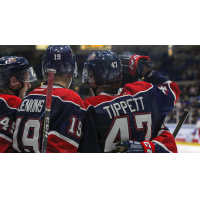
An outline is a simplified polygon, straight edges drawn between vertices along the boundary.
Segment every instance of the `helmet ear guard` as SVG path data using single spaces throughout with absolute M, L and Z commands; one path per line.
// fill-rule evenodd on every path
M 10 80 L 10 84 L 13 85 L 15 85 L 19 83 L 20 82 L 17 78 L 13 76 Z

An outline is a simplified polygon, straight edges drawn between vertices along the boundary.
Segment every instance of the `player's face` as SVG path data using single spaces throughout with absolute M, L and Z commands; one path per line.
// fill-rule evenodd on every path
M 29 80 L 30 78 L 30 74 L 27 72 L 24 73 L 24 77 L 23 77 L 25 82 Z
M 30 81 L 29 83 L 28 81 L 30 77 L 29 73 L 27 71 L 25 74 L 24 72 L 24 77 L 23 77 L 25 82 L 23 82 L 23 88 L 19 90 L 19 96 L 22 100 L 26 95 L 26 91 L 27 93 L 28 89 L 32 88 L 31 87 Z M 21 88 L 22 86 L 22 82 L 20 82 L 21 84 Z
M 97 87 L 97 85 L 95 81 L 95 79 L 92 73 L 89 73 L 89 83 L 90 87 L 95 88 Z
M 26 95 L 26 93 L 28 90 L 29 88 L 30 90 L 31 86 L 30 82 L 23 82 L 23 88 L 19 90 L 19 96 L 22 100 Z M 22 81 L 21 83 L 21 88 L 22 86 Z

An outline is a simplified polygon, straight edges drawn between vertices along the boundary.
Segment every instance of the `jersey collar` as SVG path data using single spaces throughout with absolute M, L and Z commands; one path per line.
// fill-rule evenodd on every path
M 99 95 L 113 96 L 119 96 L 121 93 L 123 89 L 124 88 L 119 88 L 117 92 L 118 93 L 113 94 L 105 92 L 101 92 Z
M 15 95 L 7 93 L 5 93 L 1 91 L 0 92 L 0 93 L 8 95 L 16 96 Z
M 64 88 L 62 85 L 58 84 L 53 84 L 53 88 Z M 45 83 L 41 86 L 39 87 L 43 88 L 47 88 L 47 84 Z

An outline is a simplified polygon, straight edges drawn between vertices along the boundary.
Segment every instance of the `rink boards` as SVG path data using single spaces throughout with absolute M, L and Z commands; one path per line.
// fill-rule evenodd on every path
M 181 153 L 200 153 L 200 141 L 199 130 L 195 130 L 195 125 L 183 125 L 180 130 L 176 138 L 177 148 L 178 146 L 178 152 Z M 176 124 L 165 124 L 169 129 L 172 132 L 172 134 L 176 127 Z

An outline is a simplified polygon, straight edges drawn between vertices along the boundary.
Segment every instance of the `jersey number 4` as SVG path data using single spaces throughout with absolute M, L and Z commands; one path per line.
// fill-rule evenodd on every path
M 125 142 L 131 139 L 131 134 L 129 120 L 129 116 L 124 116 L 122 117 L 114 118 L 113 123 L 109 131 L 108 132 L 107 137 L 105 143 L 104 152 L 109 152 L 115 149 L 115 145 L 120 142 Z M 150 113 L 148 114 L 138 114 L 134 115 L 134 119 L 136 131 L 139 131 L 144 130 L 145 132 L 145 136 L 144 140 L 150 140 L 151 136 L 151 126 L 152 124 L 151 115 Z M 146 127 L 143 125 L 146 124 Z M 118 140 L 117 141 L 117 142 L 114 141 Z

